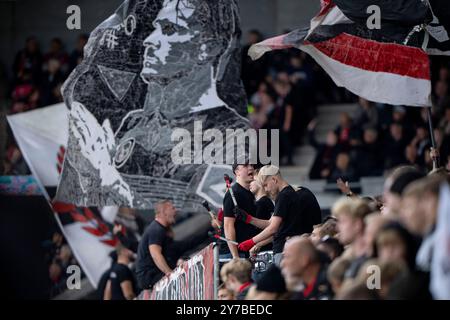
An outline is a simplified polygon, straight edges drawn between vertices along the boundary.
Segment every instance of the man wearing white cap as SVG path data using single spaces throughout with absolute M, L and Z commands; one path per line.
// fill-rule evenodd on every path
M 265 165 L 259 172 L 258 177 L 259 181 L 264 188 L 272 197 L 276 199 L 274 213 L 270 220 L 262 220 L 252 217 L 246 217 L 246 221 L 264 230 L 257 235 L 250 239 L 240 243 L 238 247 L 240 251 L 249 251 L 254 245 L 264 241 L 273 236 L 273 244 L 274 260 L 275 264 L 279 266 L 281 261 L 283 248 L 287 238 L 294 236 L 312 232 L 314 225 L 321 223 L 321 210 L 316 198 L 311 191 L 303 187 L 297 190 L 292 187 L 282 177 L 278 167 L 271 165 Z

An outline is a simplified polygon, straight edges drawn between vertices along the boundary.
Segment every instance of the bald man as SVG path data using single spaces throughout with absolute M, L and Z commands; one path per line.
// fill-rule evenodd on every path
M 282 274 L 284 275 L 289 291 L 293 292 L 291 299 L 296 300 L 327 300 L 334 296 L 326 275 L 328 266 L 322 263 L 320 258 L 320 254 L 311 241 L 307 238 L 297 236 L 288 240 L 285 245 L 283 253 L 283 259 L 281 263 Z

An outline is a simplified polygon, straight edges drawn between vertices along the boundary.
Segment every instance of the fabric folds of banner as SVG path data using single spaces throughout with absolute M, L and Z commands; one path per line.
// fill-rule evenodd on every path
M 322 1 L 322 7 L 320 13 L 311 20 L 310 28 L 294 30 L 290 33 L 266 40 L 251 47 L 248 54 L 255 60 L 268 51 L 289 48 L 297 48 L 309 54 L 330 76 L 338 86 L 344 87 L 355 94 L 371 101 L 388 104 L 424 107 L 431 106 L 431 89 L 429 56 L 421 49 L 422 42 L 415 38 L 409 41 L 419 46 L 406 45 L 402 43 L 413 28 L 414 24 L 423 19 L 429 19 L 429 8 L 420 1 L 410 1 L 407 6 L 404 1 L 398 1 L 395 6 L 391 6 L 387 18 L 394 19 L 404 18 L 394 25 L 391 20 L 386 24 L 382 24 L 382 32 L 368 29 L 365 24 L 358 22 L 359 18 L 366 17 L 359 5 L 354 7 L 354 2 L 346 1 L 331 1 Z M 407 18 L 408 12 L 414 12 L 414 16 L 410 15 Z M 345 9 L 344 13 L 341 8 Z

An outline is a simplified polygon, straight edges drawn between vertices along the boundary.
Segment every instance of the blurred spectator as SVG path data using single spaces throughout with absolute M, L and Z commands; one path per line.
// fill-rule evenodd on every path
M 6 158 L 7 134 L 7 124 L 6 115 L 9 108 L 9 102 L 7 98 L 9 88 L 9 84 L 6 75 L 6 71 L 2 63 L 0 61 L 0 175 L 3 175 L 5 171 L 5 167 L 4 166 Z
M 390 122 L 390 124 L 395 123 L 401 124 L 402 128 L 403 136 L 406 141 L 410 141 L 413 137 L 415 134 L 415 130 L 411 120 L 408 116 L 407 110 L 405 107 L 401 106 L 391 106 L 392 112 L 392 118 Z M 428 116 L 429 115 L 425 114 L 424 123 L 428 123 Z
M 419 171 L 413 166 L 400 166 L 394 170 L 387 176 L 384 184 L 383 197 L 383 201 L 382 214 L 390 216 L 397 217 L 400 210 L 401 204 L 401 199 L 400 194 L 406 186 L 404 182 L 397 181 L 401 176 L 410 173 L 414 175 Z M 409 180 L 405 180 L 407 184 Z M 393 189 L 394 183 L 396 184 Z
M 314 131 L 317 124 L 316 120 L 312 120 L 308 126 L 308 134 L 309 142 L 316 150 L 316 156 L 313 164 L 310 171 L 309 176 L 310 179 L 327 179 L 331 174 L 334 168 L 335 160 L 340 148 L 337 144 L 338 138 L 335 132 L 333 131 L 328 132 L 327 137 L 325 143 L 318 143 L 315 137 Z
M 439 80 L 435 83 L 433 93 L 433 106 L 437 109 L 438 113 L 442 113 L 444 109 L 448 103 L 449 92 L 448 91 L 448 81 L 443 80 Z
M 117 255 L 117 262 L 110 271 L 109 276 L 104 293 L 104 300 L 130 300 L 135 298 L 137 290 L 136 289 L 136 282 L 132 272 L 129 267 L 133 254 L 131 251 L 122 245 L 118 245 L 116 249 Z
M 416 159 L 417 162 L 419 166 L 423 166 L 425 163 L 425 153 L 429 151 L 429 149 L 431 146 L 431 142 L 429 136 L 428 128 L 425 126 L 419 125 L 416 130 L 416 135 L 411 142 L 410 145 L 411 146 L 415 149 L 417 158 Z
M 377 290 L 369 289 L 365 280 L 359 280 L 361 281 L 356 281 L 349 283 L 341 288 L 338 294 L 335 299 L 338 300 L 379 300 L 380 298 L 377 293 Z
M 259 59 L 253 62 L 248 55 L 248 51 L 251 45 L 255 44 L 263 40 L 261 33 L 257 30 L 250 30 L 247 35 L 247 44 L 243 47 L 242 52 L 242 78 L 247 95 L 250 96 L 255 93 L 258 88 L 260 84 L 264 79 L 267 73 L 267 58 L 268 57 L 264 56 Z
M 144 232 L 146 224 L 144 220 L 136 211 L 136 209 L 125 207 L 120 207 L 117 214 L 114 219 L 114 225 L 113 232 L 118 238 L 122 245 L 123 245 L 130 250 L 135 253 L 137 252 L 138 245 L 141 238 Z
M 327 271 L 327 278 L 330 284 L 335 295 L 339 295 L 340 290 L 345 279 L 345 274 L 346 270 L 350 267 L 351 260 L 347 259 L 343 257 L 338 257 L 331 263 Z
M 315 248 L 313 244 L 309 239 L 297 236 L 287 240 L 283 253 L 284 256 L 281 262 L 281 267 L 286 283 L 288 290 L 292 293 L 291 300 L 324 300 L 331 299 L 333 295 L 331 287 L 326 277 L 327 266 L 321 263 L 319 251 Z
M 387 299 L 391 287 L 400 276 L 407 271 L 404 264 L 393 261 L 381 261 L 378 259 L 373 259 L 366 262 L 362 267 L 356 279 L 355 283 L 365 283 L 367 289 L 368 287 L 367 283 L 371 283 L 369 277 L 373 274 L 374 267 L 376 267 L 378 271 L 379 277 L 377 285 L 380 285 L 370 289 L 373 293 L 375 299 Z M 349 282 L 350 286 L 353 284 Z M 364 295 L 360 296 L 364 298 Z
M 358 177 L 355 170 L 353 165 L 351 164 L 351 160 L 349 154 L 345 152 L 340 152 L 337 156 L 335 166 L 328 180 L 332 182 L 336 181 L 340 178 L 346 181 L 351 182 L 357 180 Z
M 289 94 L 291 90 L 291 86 L 287 73 L 280 73 L 275 81 L 273 86 L 277 97 L 275 101 L 274 109 L 269 114 L 269 123 L 270 129 L 280 129 L 280 162 L 283 163 L 284 158 L 287 158 L 286 165 L 293 165 L 293 147 L 291 139 L 291 131 L 293 112 L 293 108 L 288 99 Z
M 50 262 L 54 260 L 54 259 L 60 251 L 62 244 L 63 246 L 64 239 L 61 233 L 57 232 L 54 232 L 51 239 L 44 241 L 43 245 L 46 257 L 46 261 L 50 264 Z
M 70 56 L 70 66 L 69 71 L 71 71 L 76 68 L 75 67 L 79 65 L 83 59 L 84 55 L 84 48 L 88 40 L 89 35 L 85 34 L 82 34 L 78 36 L 75 49 L 72 52 Z
M 261 276 L 256 283 L 256 285 L 252 285 L 246 297 L 246 300 L 279 300 L 283 299 L 287 297 L 287 290 L 285 282 L 280 269 L 276 266 L 272 264 Z
M 383 226 L 377 234 L 375 244 L 375 252 L 380 262 L 392 262 L 403 265 L 411 270 L 415 269 L 415 259 L 419 244 L 418 240 L 411 235 L 399 222 L 393 222 Z
M 313 243 L 317 246 L 321 241 L 324 237 L 335 237 L 338 232 L 336 219 L 332 218 L 331 218 L 320 224 L 313 226 L 313 231 L 310 238 Z
M 50 264 L 49 269 L 49 276 L 51 283 L 51 285 L 50 296 L 53 297 L 63 292 L 66 287 L 64 273 L 61 266 L 58 263 L 54 262 Z
M 12 93 L 12 106 L 11 113 L 17 113 L 27 111 L 35 108 L 38 106 L 40 95 L 38 89 L 35 85 L 32 74 L 29 70 L 24 70 L 21 74 L 17 79 L 14 87 Z
M 382 290 L 380 294 L 383 298 L 387 298 L 396 299 L 430 299 L 431 297 L 429 290 L 429 274 L 425 272 L 421 271 L 416 268 L 416 257 L 419 246 L 418 238 L 413 237 L 403 226 L 398 223 L 393 223 L 387 225 L 381 229 L 377 236 L 376 247 L 380 263 L 388 263 L 401 268 L 401 274 L 397 274 L 395 278 L 389 283 L 388 287 L 382 283 Z M 387 276 L 382 274 L 382 279 Z
M 450 102 L 446 107 L 445 109 L 444 116 L 441 120 L 439 124 L 439 128 L 443 131 L 444 135 L 450 135 Z
M 235 300 L 234 292 L 231 290 L 227 289 L 227 287 L 223 283 L 219 286 L 218 291 L 218 295 L 217 293 L 218 300 Z
M 432 258 L 431 254 L 434 243 L 434 231 L 437 219 L 438 204 L 441 184 L 448 178 L 448 174 L 433 174 L 411 183 L 405 190 L 405 207 L 401 215 L 402 219 L 410 231 L 423 237 L 422 243 L 416 258 L 416 263 L 419 270 L 426 271 L 430 271 L 431 260 Z M 411 210 L 407 210 L 417 203 L 419 204 L 419 211 Z M 415 201 L 409 198 L 416 198 Z M 416 221 L 408 221 L 412 219 Z
M 386 141 L 383 149 L 385 150 L 384 157 L 384 169 L 390 169 L 402 164 L 406 163 L 405 155 L 404 151 L 407 143 L 403 135 L 403 126 L 395 122 L 390 125 L 389 134 Z
M 227 289 L 233 291 L 235 295 L 237 300 L 244 300 L 248 292 L 249 288 L 251 284 L 251 277 L 252 267 L 251 263 L 247 260 L 238 258 L 240 259 L 233 259 L 222 266 L 220 273 L 221 278 Z
M 363 143 L 356 147 L 355 154 L 355 166 L 358 173 L 357 176 L 381 176 L 383 172 L 383 154 L 381 151 L 381 146 L 378 140 L 378 132 L 373 128 L 365 128 L 363 135 Z
M 351 147 L 358 145 L 360 142 L 358 139 L 358 130 L 354 127 L 352 119 L 346 112 L 342 112 L 339 119 L 339 124 L 334 131 L 338 137 L 338 141 L 342 146 L 346 151 Z
M 9 145 L 9 146 L 6 152 L 5 171 L 5 175 L 25 175 L 30 173 L 29 169 L 24 159 L 20 150 L 14 142 Z
M 259 86 L 257 91 L 252 95 L 250 100 L 251 104 L 251 108 L 249 112 L 249 117 L 253 128 L 258 129 L 262 128 L 266 128 L 268 124 L 268 117 L 274 108 L 274 103 L 273 94 L 274 96 L 273 90 L 269 84 L 263 81 Z
M 365 127 L 374 128 L 378 128 L 378 111 L 374 103 L 360 97 L 359 100 L 359 108 L 356 113 L 355 118 L 355 126 L 359 128 L 367 128 Z
M 61 70 L 61 66 L 60 61 L 54 58 L 50 58 L 47 63 L 47 71 L 45 71 L 43 75 L 43 79 L 41 83 L 42 91 L 42 104 L 45 106 L 55 104 L 63 101 L 62 96 L 60 90 L 65 78 Z
M 69 58 L 68 54 L 64 50 L 62 40 L 59 38 L 53 38 L 50 43 L 50 47 L 49 52 L 44 55 L 44 63 L 43 67 L 44 71 L 49 71 L 50 66 L 49 65 L 50 60 L 54 59 L 59 62 L 59 67 L 62 73 L 62 74 L 66 75 L 69 70 Z
M 348 198 L 343 198 L 335 203 L 332 208 L 332 213 L 338 220 L 338 229 L 339 231 L 338 238 L 342 245 L 346 246 L 346 257 L 352 260 L 351 264 L 345 275 L 346 278 L 355 278 L 361 266 L 368 258 L 368 254 L 364 236 L 365 224 L 364 220 L 367 215 L 371 213 L 371 207 L 364 201 L 359 199 L 355 200 Z
M 365 226 L 364 235 L 364 241 L 366 249 L 366 255 L 369 257 L 373 257 L 375 254 L 375 243 L 376 237 L 380 230 L 387 224 L 395 220 L 385 215 L 382 215 L 378 212 L 374 212 L 367 215 L 364 219 Z
M 75 265 L 77 263 L 72 255 L 72 251 L 69 246 L 70 245 L 65 244 L 63 245 L 62 245 L 57 256 L 56 255 L 56 260 L 60 265 L 62 268 L 63 272 L 66 272 L 67 268 L 71 265 Z
M 39 45 L 35 37 L 29 37 L 26 41 L 25 48 L 19 51 L 16 55 L 13 66 L 14 79 L 21 78 L 26 71 L 31 75 L 31 79 L 34 81 L 38 81 L 40 79 L 42 68 L 42 56 L 39 47 Z
M 336 238 L 331 237 L 327 235 L 327 236 L 323 237 L 317 245 L 317 249 L 325 253 L 331 261 L 333 261 L 337 258 L 343 253 L 344 249 L 344 248 Z

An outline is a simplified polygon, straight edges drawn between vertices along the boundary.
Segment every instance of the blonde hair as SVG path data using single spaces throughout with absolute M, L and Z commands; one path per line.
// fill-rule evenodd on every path
M 327 277 L 329 281 L 334 280 L 340 283 L 344 282 L 345 274 L 351 263 L 351 260 L 347 259 L 343 257 L 338 257 L 331 263 L 327 271 Z
M 374 211 L 367 202 L 361 199 L 351 199 L 346 197 L 340 199 L 333 205 L 332 210 L 332 214 L 339 219 L 339 216 L 346 215 L 354 219 L 358 219 L 363 220 L 368 215 Z
M 406 187 L 402 197 L 415 197 L 420 200 L 422 197 L 426 196 L 430 193 L 437 197 L 439 196 L 441 183 L 445 183 L 446 177 L 440 174 L 433 174 L 419 180 L 413 182 Z
M 220 272 L 221 279 L 225 283 L 230 275 L 233 275 L 240 283 L 244 283 L 250 281 L 251 277 L 252 265 L 248 260 L 244 259 L 234 259 L 224 264 Z
M 277 166 L 271 165 L 268 165 L 264 166 L 259 170 L 257 179 L 260 184 L 263 185 L 267 178 L 271 176 L 279 176 L 281 179 L 281 175 L 280 170 Z

